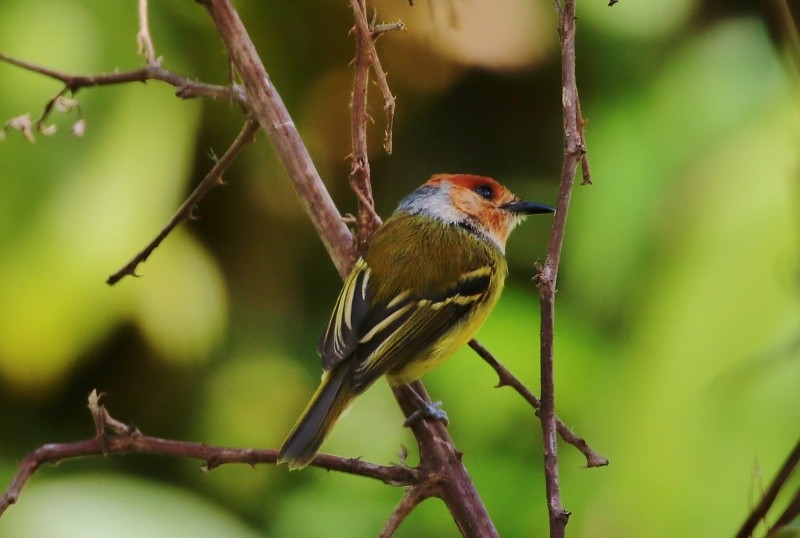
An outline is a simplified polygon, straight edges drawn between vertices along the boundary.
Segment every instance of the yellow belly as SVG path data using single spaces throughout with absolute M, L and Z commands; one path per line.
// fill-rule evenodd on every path
M 398 370 L 387 374 L 387 378 L 390 384 L 395 386 L 409 383 L 422 377 L 428 372 L 446 360 L 473 338 L 483 324 L 497 301 L 499 295 L 499 291 L 489 298 L 467 318 L 463 320 L 448 331 L 432 346 L 428 352 L 409 361 Z

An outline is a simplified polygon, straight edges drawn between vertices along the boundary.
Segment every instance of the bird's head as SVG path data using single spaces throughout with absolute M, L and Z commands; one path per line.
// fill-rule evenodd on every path
M 538 203 L 522 201 L 501 184 L 489 177 L 465 174 L 437 174 L 403 200 L 398 209 L 431 217 L 452 224 L 460 225 L 491 240 L 503 251 L 508 237 L 513 228 L 530 214 L 555 212 L 553 208 Z

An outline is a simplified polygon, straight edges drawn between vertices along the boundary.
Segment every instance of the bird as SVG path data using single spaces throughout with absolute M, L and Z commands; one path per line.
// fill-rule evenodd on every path
M 437 174 L 400 201 L 396 211 L 376 230 L 366 251 L 356 262 L 344 282 L 327 325 L 317 345 L 323 368 L 322 381 L 279 451 L 277 461 L 293 469 L 303 468 L 312 461 L 336 421 L 354 399 L 384 374 L 392 386 L 407 384 L 420 378 L 472 339 L 499 299 L 508 270 L 505 255 L 506 242 L 511 231 L 528 215 L 555 212 L 554 208 L 534 202 L 523 201 L 494 179 L 473 174 Z M 421 418 L 447 419 L 445 414 L 418 396 L 422 408 L 405 422 Z

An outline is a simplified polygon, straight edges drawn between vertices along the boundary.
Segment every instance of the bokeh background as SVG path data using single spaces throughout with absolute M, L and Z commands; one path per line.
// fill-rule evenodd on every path
M 578 72 L 594 185 L 576 188 L 568 226 L 557 305 L 557 413 L 612 462 L 606 469 L 588 469 L 572 446 L 560 447 L 562 494 L 571 515 L 569 534 L 584 537 L 731 536 L 798 438 L 800 423 L 800 101 L 796 60 L 778 2 L 667 0 L 604 2 L 578 2 Z M 237 446 L 278 447 L 316 385 L 320 370 L 314 346 L 338 291 L 339 279 L 303 212 L 267 139 L 261 134 L 227 173 L 228 186 L 214 190 L 197 209 L 201 220 L 181 225 L 140 269 L 141 276 L 109 288 L 103 281 L 151 238 L 237 134 L 242 116 L 229 102 L 179 101 L 168 86 L 152 83 L 83 90 L 77 95 L 87 132 L 80 140 L 69 135 L 77 111 L 52 115 L 59 132 L 31 144 L 12 131 L 0 143 L 0 481 L 5 488 L 24 453 L 43 444 L 88 438 L 94 432 L 85 399 L 93 388 L 104 392 L 111 414 L 153 435 Z M 379 50 L 398 104 L 392 156 L 381 152 L 382 102 L 375 91 L 371 135 L 374 186 L 379 213 L 389 215 L 398 199 L 436 172 L 470 172 L 494 176 L 528 199 L 554 202 L 561 158 L 560 75 L 555 13 L 547 0 L 419 0 L 374 2 L 380 21 L 405 20 L 408 31 L 380 38 Z M 89 536 L 376 536 L 402 492 L 367 479 L 310 469 L 290 474 L 285 468 L 230 466 L 203 473 L 198 462 L 131 454 L 73 461 L 40 470 L 0 522 L 0 537 Z M 347 184 L 352 43 L 348 3 L 306 0 L 299 2 L 239 2 L 240 13 L 342 213 L 355 210 Z M 433 398 L 445 401 L 452 433 L 502 536 L 541 536 L 547 527 L 539 425 L 531 409 L 509 389 L 495 389 L 496 376 L 468 349 L 425 379 Z M 54 68 L 79 73 L 138 68 L 136 3 L 99 0 L 11 0 L 0 3 L 0 51 Z M 478 337 L 533 389 L 538 385 L 538 309 L 533 264 L 544 257 L 550 218 L 531 218 L 507 246 L 511 270 L 506 294 Z M 150 14 L 154 42 L 167 67 L 205 81 L 225 83 L 225 51 L 202 7 L 188 2 L 154 2 Z M 398 461 L 401 444 L 416 450 L 386 385 L 380 382 L 358 401 L 330 438 L 325 451 L 386 463 Z M 0 122 L 27 112 L 36 117 L 59 84 L 0 63 Z M 400 537 L 457 535 L 442 503 L 429 500 L 402 525 Z

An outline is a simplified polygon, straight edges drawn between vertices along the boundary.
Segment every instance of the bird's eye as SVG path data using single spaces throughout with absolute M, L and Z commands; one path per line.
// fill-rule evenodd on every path
M 476 186 L 473 190 L 480 196 L 485 199 L 489 200 L 493 199 L 494 193 L 492 188 L 488 185 L 480 185 Z

